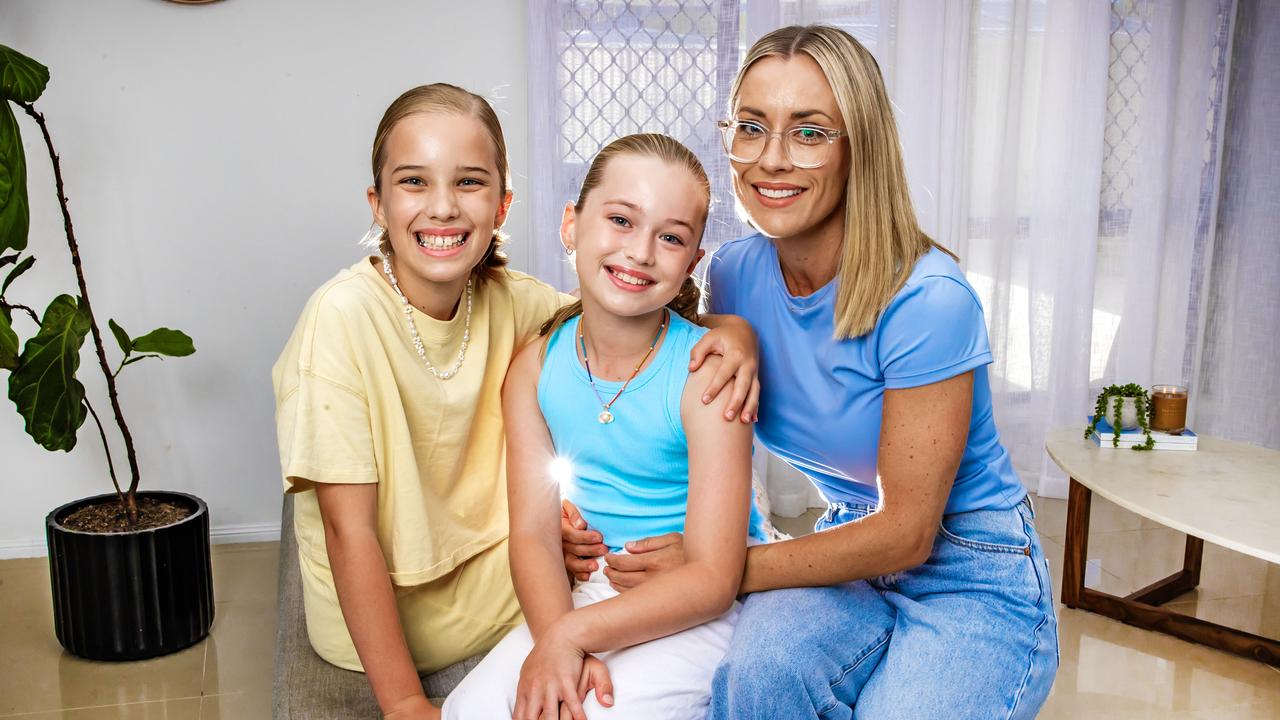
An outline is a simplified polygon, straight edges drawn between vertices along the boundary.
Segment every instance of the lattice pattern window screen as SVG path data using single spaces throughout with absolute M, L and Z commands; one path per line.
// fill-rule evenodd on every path
M 1133 201 L 1134 178 L 1138 171 L 1138 148 L 1141 137 L 1141 116 L 1143 109 L 1143 89 L 1147 76 L 1147 58 L 1151 43 L 1152 4 L 1150 0 L 1113 0 L 1111 7 L 1110 59 L 1100 212 L 1099 235 L 1103 237 L 1122 237 L 1127 234 Z
M 715 122 L 725 116 L 729 88 L 737 62 L 738 2 L 721 0 L 629 0 L 625 2 L 589 2 L 562 0 L 554 4 L 557 16 L 562 18 L 557 34 L 555 78 L 556 152 L 557 172 L 569 190 L 577 189 L 592 157 L 601 147 L 620 136 L 640 132 L 662 132 L 680 140 L 693 150 L 706 166 L 716 195 L 703 246 L 709 250 L 744 231 L 734 215 L 732 192 Z

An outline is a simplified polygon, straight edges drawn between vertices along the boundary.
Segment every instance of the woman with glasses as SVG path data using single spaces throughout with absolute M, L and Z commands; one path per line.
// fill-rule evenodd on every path
M 1047 697 L 1057 666 L 1057 627 L 1046 562 L 1034 527 L 1032 508 L 995 428 L 986 366 L 992 362 L 981 305 L 952 255 L 920 231 L 910 200 L 892 110 L 875 60 L 856 40 L 834 27 L 785 27 L 761 38 L 748 54 L 731 90 L 732 117 L 721 123 L 739 205 L 758 233 L 720 247 L 709 268 L 712 308 L 749 319 L 761 339 L 762 393 L 756 434 L 769 449 L 808 476 L 830 504 L 813 535 L 750 548 L 741 590 L 748 593 L 728 656 L 716 672 L 710 718 L 1033 718 Z M 606 574 L 624 589 L 683 561 L 682 539 L 672 534 L 628 546 L 629 555 L 608 556 Z M 567 555 L 587 555 L 591 537 L 571 511 L 563 529 Z M 566 560 L 575 573 L 591 569 L 594 559 Z

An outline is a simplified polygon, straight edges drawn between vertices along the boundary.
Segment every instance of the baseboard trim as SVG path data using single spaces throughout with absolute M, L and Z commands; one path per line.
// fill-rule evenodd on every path
M 280 537 L 280 522 L 272 522 L 231 525 L 212 528 L 210 532 L 211 541 L 214 545 L 260 542 L 278 541 Z M 0 560 L 43 557 L 47 556 L 47 549 L 44 538 L 24 538 L 0 542 Z
M 217 527 L 212 528 L 210 532 L 212 543 L 216 545 L 225 544 L 277 541 L 280 539 L 280 522 L 277 520 L 273 522 L 257 523 Z

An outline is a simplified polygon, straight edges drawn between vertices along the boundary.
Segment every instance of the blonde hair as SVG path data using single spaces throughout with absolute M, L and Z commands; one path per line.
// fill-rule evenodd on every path
M 501 126 L 494 110 L 484 98 L 459 87 L 444 82 L 416 87 L 404 92 L 386 110 L 377 128 L 373 145 L 371 163 L 375 191 L 381 194 L 380 177 L 386 158 L 386 142 L 395 126 L 403 119 L 419 113 L 448 113 L 472 117 L 481 123 L 493 144 L 498 175 L 498 187 L 503 199 L 510 190 L 510 172 L 506 146 Z M 508 238 L 500 229 L 495 228 L 485 255 L 472 271 L 474 277 L 479 281 L 498 278 L 508 261 L 506 255 L 500 249 Z M 371 243 L 385 256 L 393 252 L 386 229 Z
M 615 158 L 625 155 L 636 155 L 655 158 L 684 169 L 693 174 L 708 200 L 703 216 L 704 223 L 709 212 L 711 192 L 709 178 L 703 166 L 694 153 L 675 139 L 662 134 L 646 133 L 629 135 L 614 140 L 596 154 L 584 178 L 574 208 L 577 213 L 583 212 L 587 197 L 602 181 L 609 162 Z M 683 283 L 676 297 L 666 304 L 668 308 L 694 323 L 698 323 L 701 298 L 701 290 L 691 275 Z M 560 309 L 540 328 L 540 335 L 548 335 L 573 317 L 583 312 L 580 300 Z M 696 241 L 701 242 L 701 234 Z
M 732 85 L 729 110 L 735 113 L 744 76 L 759 59 L 776 56 L 788 60 L 801 52 L 816 61 L 833 92 L 844 123 L 850 150 L 850 166 L 845 195 L 844 232 L 838 271 L 838 284 L 834 315 L 834 337 L 840 339 L 856 337 L 871 332 L 887 304 L 907 281 L 917 260 L 935 246 L 955 258 L 954 254 L 938 245 L 919 228 L 909 193 L 896 125 L 877 61 L 856 39 L 838 28 L 819 25 L 783 27 L 762 37 L 750 48 Z

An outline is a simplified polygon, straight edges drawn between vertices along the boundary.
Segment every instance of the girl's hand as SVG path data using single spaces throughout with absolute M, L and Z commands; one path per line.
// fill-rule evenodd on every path
M 702 402 L 707 405 L 717 396 L 729 381 L 733 379 L 733 388 L 724 418 L 730 421 L 737 417 L 744 423 L 754 422 L 758 417 L 760 386 L 758 378 L 759 357 L 756 334 L 747 321 L 732 315 L 717 315 L 716 326 L 704 335 L 691 351 L 690 373 L 697 370 L 703 363 L 707 355 L 715 354 L 723 358 L 719 369 L 702 393 Z
M 574 504 L 566 499 L 562 499 L 561 533 L 563 554 L 566 568 L 572 577 L 580 581 L 587 581 L 590 574 L 599 568 L 598 562 L 594 559 L 604 555 L 608 549 L 603 543 L 602 535 L 597 531 L 589 529 L 585 520 Z
M 565 640 L 553 625 L 535 645 L 523 664 L 519 679 L 513 720 L 552 720 L 562 716 L 562 702 L 571 720 L 587 720 L 578 691 L 584 673 L 585 653 Z
M 613 703 L 613 688 L 609 671 L 605 663 L 594 655 L 587 655 L 584 662 L 582 674 L 579 684 L 579 697 L 584 703 L 588 693 L 594 689 L 598 703 L 605 707 L 611 707 Z M 562 717 L 568 717 L 568 715 L 562 712 Z
M 606 556 L 606 566 L 604 572 L 614 590 L 621 592 L 639 585 L 656 575 L 684 565 L 683 534 L 676 532 L 626 543 L 626 548 L 629 554 L 610 554 Z

